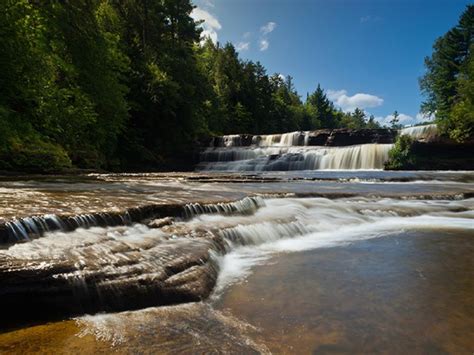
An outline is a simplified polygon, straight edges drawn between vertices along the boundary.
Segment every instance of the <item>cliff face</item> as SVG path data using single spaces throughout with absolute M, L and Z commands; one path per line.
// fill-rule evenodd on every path
M 305 131 L 281 134 L 265 135 L 258 135 L 242 134 L 214 137 L 210 142 L 209 146 L 214 147 L 237 146 L 244 147 L 254 145 L 265 145 L 266 142 L 278 142 L 288 140 L 292 143 L 289 145 L 301 146 L 305 145 L 310 146 L 346 146 L 373 143 L 386 144 L 393 143 L 397 134 L 397 130 L 387 129 L 345 129 L 326 129 L 303 132 Z
M 385 129 L 336 129 L 332 130 L 321 130 L 310 132 L 308 141 L 309 145 L 338 146 L 344 146 L 364 144 L 372 143 L 387 144 L 393 143 L 397 134 L 397 130 Z
M 456 143 L 446 140 L 438 140 L 440 141 L 426 142 L 414 142 L 411 149 L 415 162 L 415 166 L 411 169 L 418 170 L 474 170 L 474 141 L 463 143 Z

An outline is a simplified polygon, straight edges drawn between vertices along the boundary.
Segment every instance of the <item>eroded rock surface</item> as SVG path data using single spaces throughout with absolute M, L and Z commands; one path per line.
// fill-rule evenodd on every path
M 139 237 L 124 226 L 111 229 L 94 228 L 81 231 L 81 239 L 73 242 L 66 233 L 58 233 L 53 237 L 38 239 L 29 243 L 16 245 L 7 252 L 0 253 L 0 296 L 2 310 L 16 309 L 15 322 L 21 319 L 47 319 L 78 314 L 127 310 L 162 305 L 199 301 L 208 297 L 213 288 L 217 278 L 218 266 L 211 254 L 223 252 L 221 241 L 206 237 L 198 238 L 177 237 L 173 238 L 158 230 L 145 230 Z M 10 323 L 9 319 L 2 317 L 1 325 L 6 326 Z M 133 228 L 146 228 L 143 226 L 137 226 Z

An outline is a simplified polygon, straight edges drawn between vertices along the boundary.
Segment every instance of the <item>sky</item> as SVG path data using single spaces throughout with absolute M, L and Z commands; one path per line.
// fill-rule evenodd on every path
M 192 14 L 193 18 L 203 20 L 203 34 L 221 43 L 232 42 L 238 50 L 241 58 L 260 62 L 266 67 L 269 74 L 277 73 L 292 76 L 296 88 L 303 99 L 320 84 L 334 104 L 346 112 L 358 107 L 362 108 L 369 114 L 374 114 L 380 122 L 387 123 L 396 109 L 400 114 L 400 122 L 407 126 L 427 119 L 418 113 L 423 98 L 419 90 L 418 79 L 424 72 L 424 58 L 431 54 L 433 42 L 456 24 L 461 13 L 471 1 L 457 0 L 193 0 L 197 7 Z

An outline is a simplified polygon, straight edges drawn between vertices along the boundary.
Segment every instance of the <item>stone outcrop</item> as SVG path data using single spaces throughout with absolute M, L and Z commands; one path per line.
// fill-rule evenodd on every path
M 107 227 L 125 225 L 129 225 L 134 223 L 152 223 L 151 227 L 153 227 L 152 221 L 158 219 L 163 219 L 161 223 L 168 220 L 165 218 L 174 218 L 189 219 L 196 215 L 206 213 L 220 213 L 227 214 L 231 213 L 240 214 L 253 214 L 261 204 L 261 198 L 257 197 L 248 197 L 236 201 L 217 203 L 162 204 L 154 204 L 131 208 L 127 209 L 122 212 L 106 212 L 77 215 L 54 215 L 34 216 L 8 221 L 4 220 L 0 221 L 0 245 L 7 245 L 25 241 L 40 237 L 46 232 L 57 231 L 71 232 L 79 228 L 102 227 Z
M 419 170 L 474 170 L 474 141 L 472 140 L 465 143 L 455 143 L 451 141 L 442 140 L 431 142 L 414 142 L 412 146 L 411 153 L 413 155 L 415 163 L 414 169 Z
M 223 147 L 227 146 L 240 147 L 245 147 L 253 145 L 264 145 L 267 140 L 275 142 L 279 140 L 283 135 L 291 135 L 293 145 L 300 146 L 306 145 L 311 146 L 345 146 L 374 143 L 385 144 L 390 144 L 394 142 L 398 131 L 391 129 L 351 129 L 344 128 L 340 129 L 324 129 L 312 131 L 305 131 L 282 134 L 266 135 L 258 135 L 242 134 L 214 137 L 210 142 L 210 147 Z
M 374 143 L 383 144 L 390 144 L 394 142 L 397 134 L 397 130 L 385 129 L 361 129 L 357 130 L 353 129 L 336 129 L 331 131 L 324 145 L 329 146 L 344 146 L 364 144 Z
M 157 237 L 132 241 L 123 241 L 104 236 L 93 243 L 76 246 L 73 250 L 64 252 L 55 257 L 46 255 L 29 256 L 26 260 L 20 256 L 3 255 L 0 251 L 0 284 L 0 300 L 4 315 L 0 319 L 0 329 L 15 325 L 22 321 L 59 319 L 70 316 L 88 313 L 120 311 L 156 306 L 199 301 L 207 298 L 214 287 L 218 272 L 218 265 L 212 257 L 211 251 L 218 253 L 223 251 L 222 241 L 215 240 L 211 237 L 166 239 Z M 14 310 L 15 317 L 6 317 L 6 310 Z

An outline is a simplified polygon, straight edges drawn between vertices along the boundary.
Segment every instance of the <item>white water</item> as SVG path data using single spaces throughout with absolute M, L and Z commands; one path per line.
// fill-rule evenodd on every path
M 315 248 L 328 247 L 409 230 L 474 230 L 474 199 L 458 200 L 422 200 L 370 199 L 360 197 L 356 198 L 331 200 L 324 198 L 285 198 L 264 200 L 264 204 L 252 215 L 202 214 L 189 221 L 177 222 L 168 229 L 150 229 L 143 225 L 103 228 L 80 229 L 70 233 L 56 232 L 46 234 L 43 238 L 13 246 L 1 253 L 5 258 L 20 258 L 25 261 L 73 259 L 82 265 L 96 266 L 105 262 L 110 269 L 116 268 L 117 273 L 126 272 L 127 266 L 115 261 L 134 257 L 130 253 L 122 255 L 116 250 L 119 245 L 126 245 L 141 252 L 135 256 L 146 262 L 141 266 L 145 275 L 161 271 L 161 266 L 155 256 L 184 247 L 183 252 L 189 252 L 189 246 L 202 247 L 201 239 L 188 236 L 201 235 L 198 231 L 203 231 L 223 237 L 228 246 L 229 254 L 218 257 L 222 268 L 216 289 L 217 295 L 230 284 L 246 275 L 254 265 L 264 261 L 275 252 L 298 251 Z M 80 280 L 81 274 L 69 275 Z
M 376 170 L 383 169 L 385 163 L 388 159 L 388 153 L 393 144 L 366 144 L 342 147 L 308 146 L 311 131 L 296 131 L 283 134 L 261 135 L 253 136 L 249 146 L 248 136 L 234 135 L 223 136 L 219 142 L 219 147 L 215 147 L 214 141 L 201 155 L 201 162 L 198 167 L 199 170 L 210 171 L 279 171 L 302 170 Z M 434 139 L 438 133 L 436 124 L 408 127 L 400 130 L 399 135 L 407 135 L 417 140 L 424 141 Z
M 283 147 L 296 146 L 307 145 L 310 132 L 308 131 L 297 131 L 281 134 L 257 135 L 252 136 L 252 146 L 261 147 L 269 147 L 273 146 L 278 147 Z M 236 134 L 234 135 L 226 135 L 222 136 L 219 146 L 222 147 L 239 147 L 243 145 L 242 139 L 242 135 Z M 211 144 L 214 145 L 214 142 Z
M 11 257 L 20 257 L 26 260 L 33 258 L 61 258 L 65 254 L 71 257 L 78 257 L 85 267 L 90 261 L 86 253 L 73 252 L 87 245 L 91 248 L 100 240 L 108 239 L 129 244 L 141 252 L 137 255 L 149 254 L 151 245 L 163 250 L 164 241 L 171 240 L 177 243 L 194 240 L 199 244 L 199 238 L 190 238 L 196 231 L 203 230 L 222 236 L 228 244 L 228 253 L 224 255 L 214 254 L 221 268 L 211 300 L 217 299 L 232 283 L 243 281 L 259 264 L 267 263 L 279 253 L 298 252 L 311 249 L 335 247 L 366 239 L 400 234 L 409 231 L 431 232 L 436 231 L 470 231 L 474 234 L 474 199 L 454 200 L 420 200 L 358 197 L 332 200 L 324 198 L 294 198 L 266 199 L 253 215 L 245 215 L 222 213 L 201 214 L 188 221 L 177 222 L 169 230 L 151 230 L 142 225 L 110 228 L 95 228 L 69 233 L 50 233 L 44 238 L 28 243 L 11 247 L 7 252 Z M 85 327 L 84 334 L 95 334 L 98 338 L 120 343 L 130 340 L 128 336 L 135 336 L 136 332 L 129 333 L 127 327 L 131 325 L 139 330 L 141 325 L 151 321 L 146 317 L 154 317 L 166 322 L 168 315 L 179 315 L 184 312 L 183 324 L 193 318 L 188 315 L 196 307 L 196 315 L 206 311 L 204 304 L 199 304 L 147 309 L 139 311 L 81 317 L 77 321 Z M 113 261 L 121 258 L 120 253 L 110 251 L 102 246 L 100 251 L 91 255 L 106 261 L 109 268 L 116 268 Z M 145 265 L 152 269 L 159 267 L 149 258 Z M 214 317 L 215 313 L 211 306 L 209 316 Z M 173 231 L 179 231 L 180 235 L 173 235 Z M 156 327 L 161 327 L 164 323 L 158 322 Z M 153 270 L 142 270 L 149 273 Z
M 236 171 L 277 171 L 300 170 L 362 170 L 383 169 L 384 164 L 388 159 L 388 153 L 393 144 L 364 144 L 344 147 L 299 146 L 283 147 L 254 147 L 208 148 L 201 156 L 200 169 L 205 170 Z
M 400 131 L 400 135 L 407 135 L 417 140 L 429 140 L 436 137 L 438 133 L 437 127 L 436 124 L 430 124 L 428 125 L 414 126 L 401 129 Z
M 267 200 L 267 207 L 262 209 L 254 216 L 254 223 L 240 220 L 238 227 L 223 230 L 221 233 L 246 241 L 246 245 L 242 246 L 235 242 L 232 252 L 220 258 L 221 269 L 213 298 L 217 297 L 230 285 L 245 278 L 255 266 L 268 261 L 275 253 L 288 252 L 298 252 L 312 249 L 333 247 L 362 240 L 403 233 L 409 231 L 433 232 L 463 230 L 474 231 L 474 199 L 460 200 L 399 200 L 386 198 L 378 200 L 358 198 L 331 200 L 320 198 L 308 199 L 283 199 Z M 284 220 L 287 215 L 294 216 L 292 222 L 280 225 L 265 221 L 269 218 Z M 220 224 L 215 215 L 212 222 Z
M 281 134 L 266 135 L 254 136 L 252 140 L 252 144 L 262 147 L 268 147 L 275 146 L 282 147 L 299 146 L 308 144 L 309 131 L 297 131 Z

